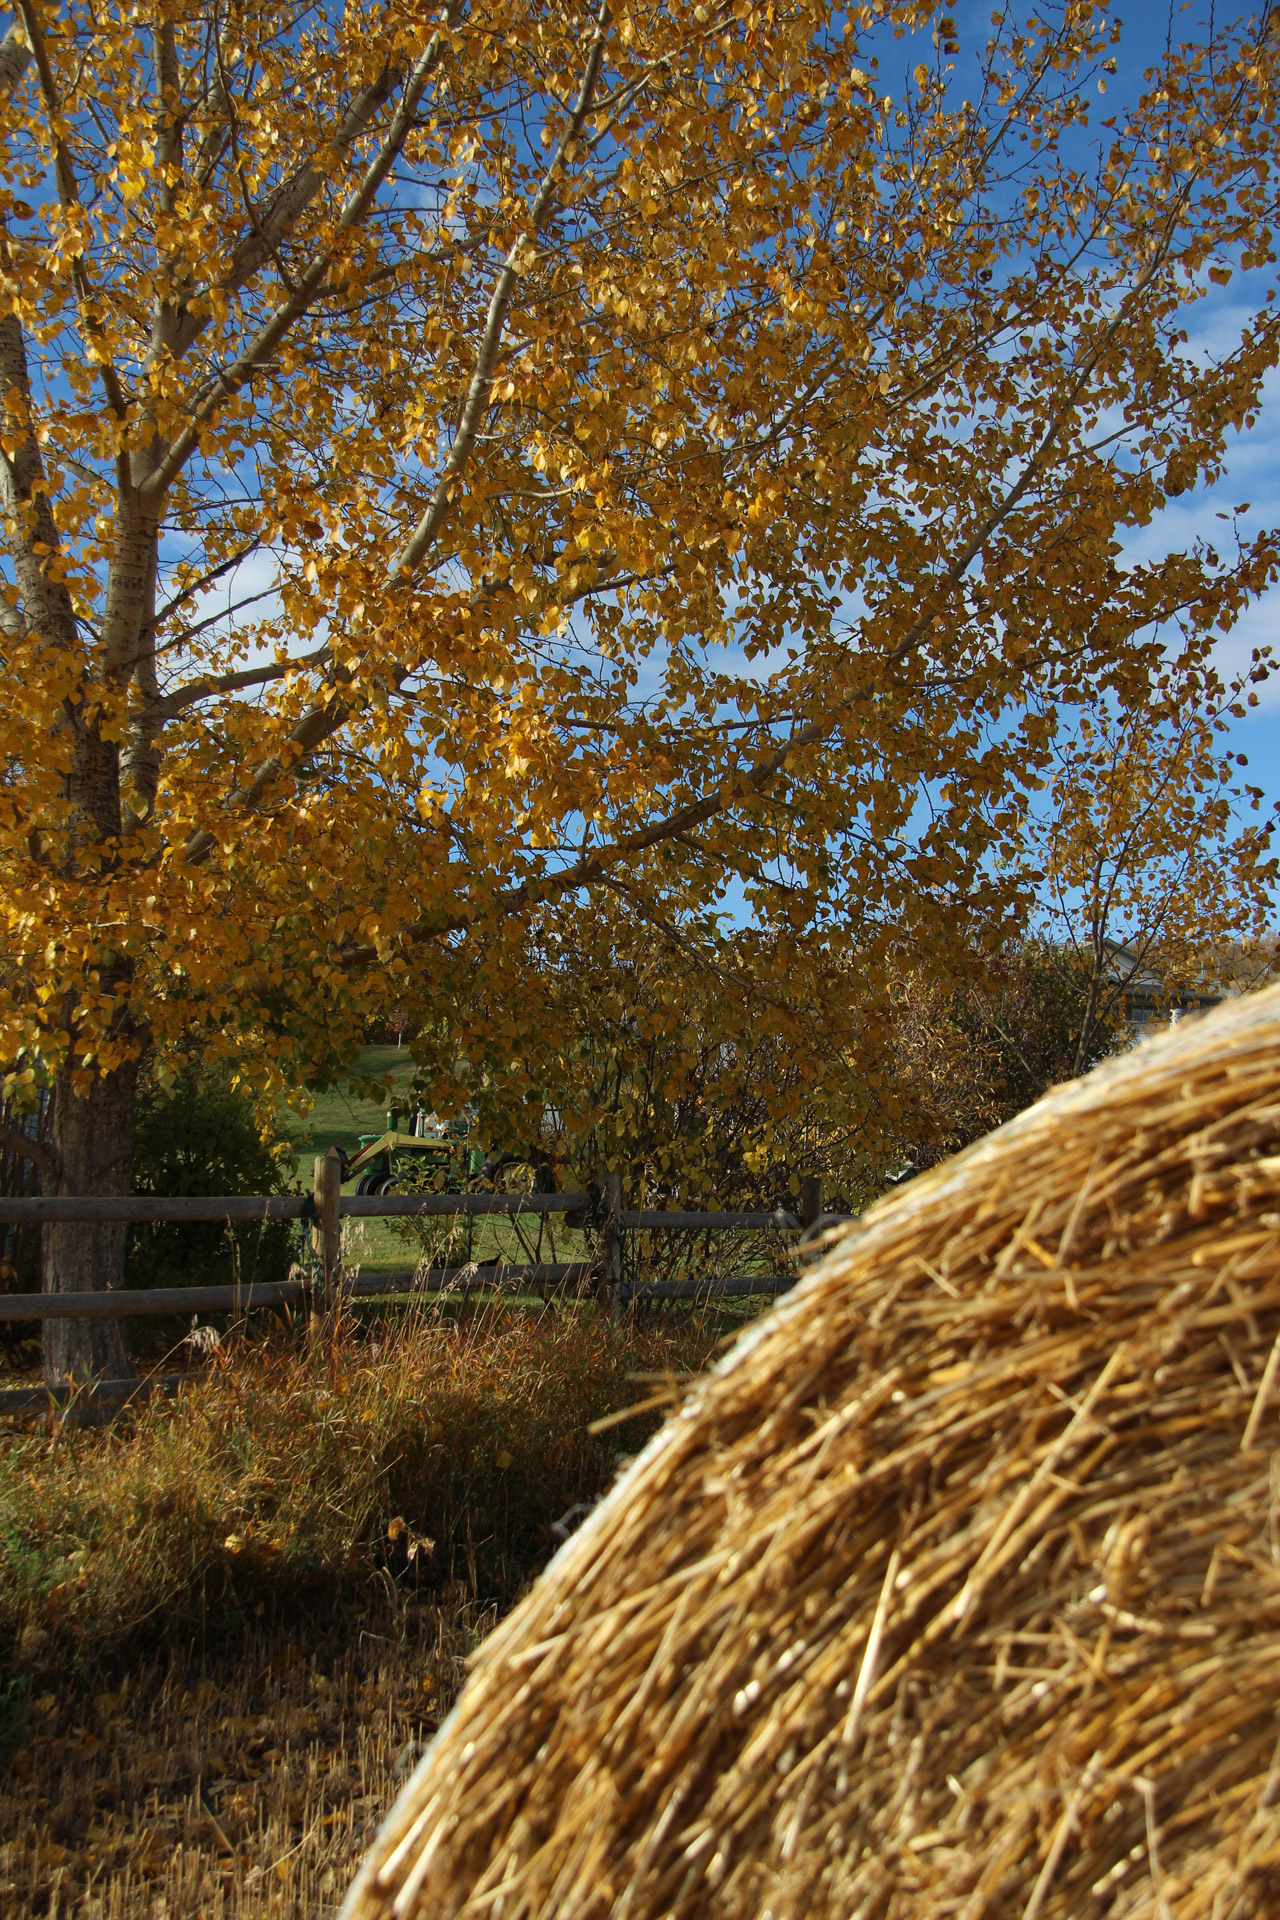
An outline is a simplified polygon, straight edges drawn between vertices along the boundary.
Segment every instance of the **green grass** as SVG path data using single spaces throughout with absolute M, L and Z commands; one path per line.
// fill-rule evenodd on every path
M 395 1221 L 370 1220 L 349 1223 L 344 1230 L 344 1258 L 364 1273 L 412 1269 L 422 1261 L 434 1267 L 461 1266 L 472 1260 L 481 1263 L 496 1260 L 509 1264 L 589 1260 L 593 1247 L 584 1233 L 566 1228 L 561 1217 L 552 1215 L 515 1222 L 501 1217 L 483 1216 L 472 1218 L 469 1239 L 466 1219 L 433 1218 L 419 1225 Z
M 483 1262 L 496 1259 L 521 1264 L 533 1260 L 574 1261 L 590 1257 L 585 1236 L 567 1229 L 560 1220 L 551 1219 L 542 1226 L 523 1222 L 519 1230 L 503 1219 L 476 1218 L 469 1237 L 464 1223 L 451 1233 L 443 1220 L 421 1233 L 395 1222 L 365 1221 L 348 1230 L 349 1256 L 365 1273 L 413 1268 L 425 1254 L 433 1265 L 462 1265 L 469 1259 Z M 300 1180 L 309 1186 L 314 1157 L 337 1145 L 350 1157 L 359 1150 L 360 1136 L 384 1132 L 389 1102 L 363 1102 L 344 1084 L 318 1096 L 313 1111 L 304 1122 L 282 1112 L 282 1123 L 297 1145 Z M 359 1070 L 375 1079 L 391 1073 L 395 1086 L 405 1090 L 399 1100 L 408 1123 L 407 1089 L 414 1069 L 409 1050 L 380 1044 L 361 1049 Z M 355 1182 L 348 1182 L 342 1191 L 352 1193 Z
M 299 1176 L 305 1186 L 310 1184 L 313 1158 L 336 1145 L 350 1158 L 359 1150 L 360 1136 L 385 1132 L 389 1100 L 371 1102 L 359 1100 L 345 1082 L 318 1095 L 311 1113 L 301 1121 L 286 1110 L 282 1115 L 283 1126 L 295 1143 L 299 1158 Z M 390 1222 L 370 1221 L 360 1226 L 354 1256 L 364 1271 L 399 1270 L 416 1265 L 417 1251 Z M 359 1071 L 377 1080 L 390 1073 L 395 1088 L 402 1090 L 398 1101 L 407 1110 L 408 1086 L 414 1070 L 410 1050 L 392 1045 L 364 1046 L 359 1057 Z M 342 1191 L 352 1193 L 355 1182 L 348 1182 Z
M 336 1145 L 352 1156 L 358 1151 L 360 1134 L 380 1133 L 386 1129 L 387 1101 L 367 1102 L 356 1098 L 344 1083 L 318 1095 L 311 1113 L 304 1121 L 286 1111 L 281 1117 L 303 1160 Z M 377 1080 L 390 1073 L 396 1089 L 402 1090 L 400 1105 L 404 1104 L 414 1065 L 408 1048 L 379 1045 L 362 1048 L 359 1059 L 359 1070 Z

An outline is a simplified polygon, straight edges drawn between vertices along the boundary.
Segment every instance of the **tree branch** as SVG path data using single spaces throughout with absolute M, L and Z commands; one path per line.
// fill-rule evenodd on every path
M 32 52 L 24 33 L 16 24 L 11 25 L 0 45 L 0 97 L 4 97 L 14 91 L 32 60 Z
M 218 284 L 225 293 L 237 292 L 269 259 L 278 265 L 278 246 L 324 185 L 328 175 L 309 161 L 281 186 L 267 207 L 260 213 L 245 203 L 249 231 L 235 249 L 228 272 Z M 331 150 L 341 155 L 368 129 L 376 114 L 389 98 L 399 76 L 395 70 L 386 66 L 376 82 L 362 90 L 352 104 L 331 143 Z M 175 357 L 183 356 L 208 325 L 211 313 L 193 317 L 187 312 L 177 331 L 173 347 Z M 230 99 L 219 61 L 220 91 L 230 119 Z M 223 146 L 233 141 L 229 130 L 224 136 Z
M 203 591 L 238 565 L 262 544 L 256 536 L 235 553 L 191 583 L 166 603 L 154 616 L 153 626 L 157 629 L 185 602 Z
M 744 797 L 762 791 L 785 767 L 791 756 L 818 742 L 835 728 L 843 711 L 852 703 L 846 702 L 829 716 L 796 729 L 774 752 L 735 776 L 720 783 L 712 792 L 627 835 L 584 854 L 570 866 L 497 894 L 492 904 L 499 913 L 511 913 L 537 900 L 552 898 L 584 886 L 607 882 L 611 868 L 626 858 L 699 827 Z M 475 916 L 463 913 L 417 923 L 403 931 L 400 937 L 413 945 L 467 927 Z M 374 947 L 345 948 L 341 960 L 350 966 L 370 963 L 379 957 Z
M 11 1152 L 32 1162 L 51 1175 L 56 1172 L 57 1158 L 50 1146 L 6 1125 L 0 1124 L 0 1148 Z
M 150 717 L 163 723 L 201 701 L 221 694 L 269 684 L 294 672 L 322 665 L 328 657 L 329 649 L 327 642 L 309 655 L 270 663 L 192 682 L 161 698 L 150 710 Z
M 491 399 L 493 372 L 500 355 L 507 312 L 519 278 L 521 259 L 549 215 L 561 165 L 588 114 L 602 64 L 608 16 L 606 0 L 602 2 L 574 112 L 529 210 L 530 228 L 513 244 L 495 283 L 453 446 L 417 528 L 388 568 L 389 587 L 415 571 L 439 533 L 456 483 L 467 463 Z M 1190 189 L 1186 183 L 1164 217 L 1155 243 L 1111 320 L 1068 372 L 1066 393 L 1023 468 L 929 585 L 923 582 L 916 617 L 881 662 L 888 674 L 921 645 L 941 609 L 939 601 L 962 580 L 970 565 L 1052 462 L 1063 428 L 1106 350 L 1166 262 Z M 785 769 L 790 758 L 829 737 L 851 713 L 860 696 L 852 695 L 792 732 L 777 749 L 700 797 L 647 826 L 581 856 L 573 865 L 496 894 L 490 905 L 498 912 L 516 911 L 533 900 L 598 882 L 618 861 L 702 826 L 743 798 L 759 793 Z M 254 805 L 283 768 L 328 739 L 347 719 L 350 707 L 336 692 L 323 708 L 312 708 L 294 726 L 281 753 L 262 763 L 248 786 L 230 797 L 229 805 Z M 427 920 L 405 930 L 403 937 L 413 943 L 465 927 L 470 915 Z M 216 845 L 216 836 L 204 830 L 192 834 L 184 851 L 189 862 L 203 861 Z M 352 949 L 349 960 L 373 959 L 374 949 Z
M 47 491 L 43 459 L 33 424 L 30 382 L 24 333 L 18 316 L 13 312 L 0 316 L 0 386 L 10 398 L 7 408 L 9 431 L 17 441 L 12 453 L 0 454 L 0 499 L 3 503 L 8 544 L 28 627 L 49 632 L 65 644 L 73 643 L 78 629 L 73 604 L 65 581 L 51 575 L 47 559 L 60 550 L 59 532 Z
M 256 370 L 274 354 L 282 340 L 325 289 L 333 259 L 332 250 L 324 250 L 313 260 L 292 291 L 233 362 L 213 380 L 202 400 L 193 407 L 189 423 L 139 490 L 139 498 L 148 508 L 157 505 L 199 444 L 200 432 L 225 402 L 241 390 Z M 410 130 L 417 105 L 442 54 L 442 36 L 436 33 L 411 72 L 382 144 L 336 221 L 338 232 L 349 232 L 363 223 Z
M 415 569 L 434 538 L 445 513 L 452 483 L 467 462 L 490 392 L 493 369 L 500 348 L 507 309 L 519 276 L 519 262 L 526 239 L 514 243 L 493 292 L 471 385 L 454 445 L 429 506 L 412 538 L 387 570 L 387 586 Z M 535 235 L 545 225 L 563 161 L 589 111 L 603 58 L 608 17 L 608 0 L 602 1 L 577 102 L 530 209 L 530 226 Z M 437 57 L 435 36 L 405 92 L 382 153 L 366 175 L 368 205 L 389 167 L 407 132 L 412 112 Z M 272 351 L 295 316 L 291 310 L 320 290 L 328 265 L 317 261 L 300 284 L 297 295 L 287 303 L 236 365 L 245 367 L 236 384 L 241 386 L 262 354 Z M 288 736 L 287 746 L 299 756 L 313 750 L 343 725 L 350 709 L 336 696 L 323 706 L 304 714 Z M 277 754 L 259 766 L 248 786 L 230 798 L 230 805 L 253 805 L 281 773 L 285 761 Z M 201 829 L 189 837 L 184 853 L 188 864 L 204 861 L 217 843 L 215 835 Z M 190 428 L 152 479 L 158 483 L 171 465 L 176 474 L 196 440 Z M 235 366 L 222 378 L 226 383 L 236 374 Z M 314 291 L 307 292 L 314 276 Z
M 490 404 L 493 373 L 501 347 L 508 308 L 520 276 L 520 264 L 531 237 L 537 237 L 549 216 L 561 166 L 580 134 L 596 89 L 605 47 L 608 18 L 608 0 L 602 0 L 588 56 L 586 69 L 574 108 L 529 211 L 530 234 L 520 236 L 513 242 L 493 290 L 480 343 L 476 364 L 453 445 L 428 506 L 412 536 L 388 569 L 387 584 L 415 571 L 440 529 L 454 483 L 468 463 L 479 425 Z
M 234 614 L 275 595 L 278 589 L 273 586 L 219 609 L 194 625 L 183 629 L 166 641 L 156 652 L 168 653 L 176 647 L 188 644 L 206 630 Z
M 26 638 L 28 631 L 27 626 L 17 608 L 12 605 L 3 589 L 3 584 L 0 584 L 0 632 L 12 639 Z
M 156 24 L 153 37 L 156 74 L 156 154 L 160 176 L 159 199 L 166 214 L 173 215 L 178 205 L 177 188 L 170 175 L 181 173 L 184 163 L 185 114 L 182 105 L 182 83 L 174 21 L 162 17 Z M 163 296 L 158 289 L 167 281 L 174 281 L 178 265 L 170 249 L 162 254 L 162 272 L 157 277 L 157 291 L 153 307 L 151 351 L 147 359 L 152 366 L 162 351 L 172 351 L 183 303 L 179 298 Z M 185 286 L 190 293 L 190 274 L 185 273 Z
M 291 730 L 281 751 L 260 765 L 246 786 L 229 796 L 227 806 L 248 809 L 254 807 L 285 769 L 301 761 L 341 728 L 349 714 L 349 707 L 340 695 L 334 694 L 325 706 L 311 709 L 303 715 Z M 216 836 L 202 828 L 191 834 L 183 849 L 183 858 L 187 864 L 201 864 L 218 844 Z
M 62 112 L 48 51 L 32 0 L 16 0 L 40 81 L 54 147 L 55 171 L 60 203 L 64 210 L 81 207 L 77 175 L 66 140 L 54 130 Z M 73 259 L 72 273 L 85 334 L 92 343 L 108 405 L 119 420 L 126 418 L 127 405 L 115 366 L 111 360 L 102 323 L 92 315 L 92 287 L 82 253 Z M 118 464 L 122 478 L 127 477 L 123 458 Z

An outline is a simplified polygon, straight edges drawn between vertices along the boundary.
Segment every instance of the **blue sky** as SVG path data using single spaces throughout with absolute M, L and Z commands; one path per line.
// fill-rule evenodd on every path
M 1170 546 L 1222 527 L 1215 513 L 1247 502 L 1250 510 L 1239 522 L 1244 535 L 1280 524 L 1280 377 L 1273 373 L 1267 384 L 1266 402 L 1257 427 L 1235 440 L 1228 475 L 1216 488 L 1189 494 L 1166 510 L 1162 529 L 1153 528 Z M 1280 800 L 1280 673 L 1258 688 L 1258 706 L 1232 725 L 1229 738 L 1235 750 L 1248 756 L 1248 781 L 1264 789 L 1271 806 Z M 1253 647 L 1271 645 L 1280 657 L 1280 589 L 1274 589 L 1250 608 L 1217 650 L 1219 663 L 1226 672 L 1247 667 Z M 1206 302 L 1206 333 L 1216 319 L 1227 320 L 1232 310 L 1225 297 L 1219 304 L 1226 311 L 1217 315 Z M 1139 552 L 1136 540 L 1129 550 Z
M 1217 488 L 1194 491 L 1173 502 L 1150 528 L 1134 532 L 1125 549 L 1132 559 L 1189 545 L 1197 538 L 1221 536 L 1226 530 L 1216 513 L 1250 503 L 1239 524 L 1243 536 L 1280 525 L 1280 375 L 1273 374 L 1267 383 L 1266 400 L 1257 427 L 1237 437 L 1230 451 L 1229 471 Z M 1099 122 L 1140 91 L 1145 74 L 1178 43 L 1198 42 L 1261 9 L 1241 0 L 1132 0 L 1131 5 L 1098 8 L 1121 31 L 1113 50 L 1118 68 L 1098 106 L 1087 140 L 1100 134 Z M 1235 276 L 1227 288 L 1210 287 L 1195 313 L 1189 348 L 1208 356 L 1228 352 L 1278 276 L 1275 267 Z M 1230 745 L 1249 759 L 1248 780 L 1263 788 L 1272 807 L 1280 800 L 1280 672 L 1258 691 L 1259 705 L 1230 728 Z M 1253 607 L 1219 648 L 1219 665 L 1227 672 L 1247 666 L 1253 646 L 1272 644 L 1280 657 L 1280 589 Z M 993 0 L 963 0 L 955 9 L 961 47 L 967 51 L 983 45 L 991 31 Z M 900 63 L 905 71 L 914 56 L 904 49 L 884 66 L 886 80 Z M 1010 7 L 1011 20 L 1035 10 Z M 962 79 L 964 58 L 961 54 L 956 79 Z
M 1198 537 L 1219 538 L 1228 530 L 1217 514 L 1248 506 L 1237 522 L 1243 537 L 1280 525 L 1280 374 L 1273 372 L 1267 381 L 1263 406 L 1256 427 L 1237 436 L 1230 445 L 1228 471 L 1215 488 L 1200 488 L 1169 504 L 1150 528 L 1131 534 L 1125 553 L 1135 560 L 1150 552 L 1188 546 Z M 1255 690 L 1259 703 L 1242 719 L 1232 721 L 1226 739 L 1234 751 L 1246 755 L 1249 767 L 1240 777 L 1263 790 L 1268 811 L 1280 803 L 1280 671 Z M 1225 677 L 1249 668 L 1253 648 L 1271 645 L 1280 661 L 1280 587 L 1253 604 L 1217 649 L 1217 662 Z M 1253 308 L 1233 292 L 1234 286 L 1212 292 L 1201 305 L 1190 345 L 1208 352 L 1228 348 Z
M 1280 526 L 1280 374 L 1270 375 L 1258 424 L 1229 443 L 1227 473 L 1216 487 L 1196 489 L 1170 504 L 1149 528 L 1132 530 L 1123 550 L 1133 560 L 1189 546 L 1198 538 L 1221 539 L 1229 530 L 1216 516 L 1249 504 L 1238 523 L 1242 537 Z M 1085 139 L 1097 138 L 1100 121 L 1141 91 L 1144 77 L 1173 44 L 1200 41 L 1257 11 L 1244 0 L 1136 0 L 1130 7 L 1098 7 L 1121 30 L 1114 51 L 1118 68 Z M 1228 353 L 1278 277 L 1275 267 L 1235 275 L 1227 288 L 1207 287 L 1206 296 L 1191 312 L 1189 351 L 1209 357 Z M 1280 804 L 1280 670 L 1255 691 L 1259 704 L 1230 725 L 1225 742 L 1249 760 L 1240 777 L 1263 790 L 1268 811 Z M 1218 648 L 1217 661 L 1225 676 L 1248 667 L 1253 647 L 1271 645 L 1280 660 L 1280 588 L 1275 588 L 1249 610 Z M 964 0 L 954 10 L 964 51 L 983 45 L 992 29 L 992 0 Z M 910 38 L 882 68 L 890 83 L 916 56 Z M 1018 20 L 1033 9 L 1010 7 L 1009 18 Z M 963 82 L 964 52 L 958 60 L 956 80 Z M 930 35 L 917 36 L 921 49 Z

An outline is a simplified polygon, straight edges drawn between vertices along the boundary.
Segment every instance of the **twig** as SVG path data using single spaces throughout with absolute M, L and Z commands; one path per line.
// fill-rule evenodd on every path
M 1159 1860 L 1157 1845 L 1158 1833 L 1155 1821 L 1155 1784 L 1142 1776 L 1134 1776 L 1134 1784 L 1143 1799 L 1144 1807 L 1149 1871 L 1159 1920 L 1175 1920 L 1163 1889 L 1163 1875 Z
M 842 1733 L 842 1743 L 846 1748 L 852 1745 L 857 1735 L 866 1701 L 875 1678 L 887 1612 L 900 1564 L 900 1548 L 896 1545 L 892 1552 L 875 1611 L 849 1710 Z
M 1095 1753 L 1067 1804 L 1056 1831 L 1048 1854 L 1023 1913 L 1022 1920 L 1037 1920 L 1046 1899 L 1069 1838 L 1075 1826 L 1076 1818 L 1081 1803 L 1100 1778 L 1100 1755 Z
M 1277 1333 L 1265 1367 L 1241 1442 L 1241 1452 L 1247 1451 L 1252 1448 L 1274 1386 L 1277 1372 L 1280 1367 L 1280 1333 Z

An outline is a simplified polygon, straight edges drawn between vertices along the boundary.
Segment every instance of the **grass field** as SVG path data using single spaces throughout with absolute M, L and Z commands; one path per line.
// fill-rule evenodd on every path
M 355 1098 L 346 1085 L 338 1085 L 316 1096 L 315 1105 L 304 1121 L 286 1110 L 282 1115 L 287 1130 L 296 1142 L 301 1161 L 332 1146 L 339 1146 L 351 1157 L 358 1149 L 360 1134 L 381 1133 L 386 1127 L 387 1101 L 367 1102 Z M 363 1047 L 359 1061 L 359 1070 L 377 1080 L 389 1074 L 403 1106 L 414 1067 L 408 1048 L 398 1049 L 392 1044 Z
M 579 1260 L 589 1256 L 584 1237 L 555 1220 L 516 1227 L 507 1221 L 477 1220 L 469 1232 L 464 1223 L 452 1231 L 441 1221 L 424 1231 L 396 1223 L 375 1221 L 352 1223 L 345 1232 L 350 1261 L 366 1273 L 411 1268 L 425 1257 L 431 1265 L 461 1265 L 472 1259 L 481 1262 L 497 1259 L 510 1262 Z M 365 1102 L 354 1097 L 347 1086 L 338 1086 L 318 1096 L 314 1108 L 305 1121 L 282 1115 L 287 1130 L 297 1144 L 300 1180 L 309 1184 L 314 1156 L 336 1145 L 351 1157 L 358 1151 L 361 1136 L 385 1131 L 389 1101 Z M 408 1125 L 407 1091 L 414 1067 L 408 1050 L 382 1044 L 361 1050 L 360 1071 L 376 1079 L 390 1074 L 394 1089 L 404 1089 L 398 1100 Z M 353 1191 L 353 1181 L 343 1191 Z
M 25 1711 L 22 1738 L 0 1778 L 0 1908 L 15 1920 L 232 1920 L 318 1920 L 333 1914 L 393 1795 L 460 1688 L 467 1656 L 497 1614 L 453 1591 L 441 1600 L 376 1602 L 337 1625 L 327 1620 L 309 1635 L 256 1624 L 232 1655 L 177 1649 L 87 1687 L 75 1671 L 49 1674 Z
M 96 1432 L 29 1417 L 0 1421 L 0 1911 L 35 1920 L 328 1920 L 393 1795 L 462 1683 L 467 1655 L 556 1548 L 560 1518 L 582 1515 L 662 1417 L 652 1409 L 596 1436 L 589 1424 L 650 1395 L 655 1372 L 676 1381 L 702 1370 L 755 1312 L 757 1302 L 641 1310 L 614 1328 L 594 1303 L 450 1300 L 365 1304 L 321 1337 L 263 1314 L 238 1329 L 217 1322 L 189 1388 Z M 425 1230 L 390 1222 L 347 1222 L 346 1257 L 366 1269 L 459 1264 L 467 1257 L 466 1222 L 434 1221 Z M 311 1154 L 384 1130 L 385 1107 L 334 1089 L 292 1130 L 305 1183 Z M 556 1220 L 475 1222 L 472 1257 L 576 1259 L 590 1246 Z M 637 1236 L 644 1262 L 720 1259 L 730 1267 L 779 1254 L 759 1236 L 699 1236 L 716 1244 L 691 1254 L 686 1236 Z M 405 1084 L 413 1069 L 405 1053 L 366 1048 L 361 1066 Z M 150 1364 L 171 1366 L 186 1338 L 156 1321 Z

